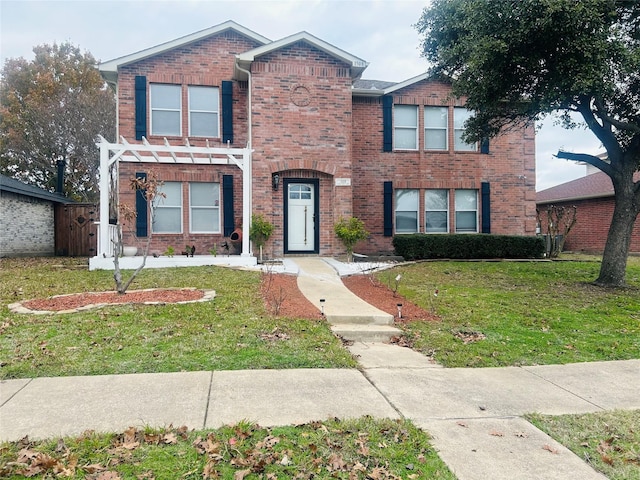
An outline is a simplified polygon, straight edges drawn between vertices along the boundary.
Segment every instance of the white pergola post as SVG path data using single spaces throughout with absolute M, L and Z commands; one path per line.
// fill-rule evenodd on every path
M 110 240 L 109 235 L 109 190 L 110 186 L 109 175 L 109 150 L 108 146 L 104 141 L 99 144 L 100 150 L 99 182 L 100 196 L 99 219 L 99 235 L 97 249 L 97 256 L 106 256 L 110 250 L 109 245 Z

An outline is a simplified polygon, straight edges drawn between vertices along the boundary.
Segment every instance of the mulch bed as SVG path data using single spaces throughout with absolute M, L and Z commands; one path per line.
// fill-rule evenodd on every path
M 190 288 L 188 289 L 160 289 L 134 290 L 128 291 L 124 294 L 119 294 L 115 291 L 101 292 L 89 292 L 56 296 L 43 299 L 35 299 L 22 302 L 22 306 L 30 310 L 59 312 L 87 307 L 91 305 L 108 305 L 112 304 L 149 303 L 159 304 L 164 303 L 176 303 L 196 301 L 204 298 L 204 291 Z
M 184 288 L 180 289 L 162 289 L 132 290 L 120 295 L 116 291 L 100 292 L 89 292 L 56 296 L 48 298 L 28 300 L 21 303 L 24 308 L 34 312 L 57 312 L 88 308 L 98 305 L 123 304 L 160 304 L 190 302 L 202 300 L 206 292 L 193 288 Z M 437 320 L 438 317 L 402 297 L 370 276 L 364 275 L 342 277 L 343 284 L 356 295 L 377 308 L 394 316 L 397 322 L 405 322 L 419 320 Z M 271 314 L 284 318 L 293 318 L 322 319 L 320 312 L 297 288 L 297 278 L 291 275 L 279 274 L 269 274 L 262 277 L 261 293 L 267 309 Z M 398 317 L 398 303 L 402 304 L 402 318 Z

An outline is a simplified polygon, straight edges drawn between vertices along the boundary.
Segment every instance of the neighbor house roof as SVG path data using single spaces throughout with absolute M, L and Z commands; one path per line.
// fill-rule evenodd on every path
M 58 203 L 62 203 L 64 204 L 76 202 L 57 193 L 52 193 L 35 186 L 29 185 L 17 180 L 0 174 L 0 191 L 4 191 Z
M 271 43 L 271 40 L 248 29 L 232 21 L 227 21 L 220 24 L 146 49 L 108 61 L 104 62 L 99 65 L 99 70 L 107 81 L 113 84 L 117 83 L 118 69 L 123 66 L 163 53 L 170 50 L 188 45 L 210 36 L 219 34 L 228 30 L 232 30 L 261 44 Z
M 555 186 L 536 193 L 536 203 L 543 204 L 554 202 L 581 200 L 595 198 L 610 197 L 614 197 L 614 189 L 611 179 L 604 173 L 598 172 Z M 634 175 L 634 181 L 640 180 L 640 171 Z

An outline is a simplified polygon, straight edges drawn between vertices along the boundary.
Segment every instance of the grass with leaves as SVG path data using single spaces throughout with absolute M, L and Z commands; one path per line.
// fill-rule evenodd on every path
M 37 442 L 26 439 L 0 445 L 0 477 L 9 479 L 29 477 L 38 478 L 84 478 L 116 480 L 126 478 L 150 479 L 157 478 L 205 479 L 214 478 L 255 479 L 299 478 L 378 479 L 455 479 L 430 445 L 428 435 L 406 420 L 380 420 L 364 417 L 359 419 L 343 421 L 334 420 L 289 427 L 263 428 L 246 422 L 209 431 L 189 431 L 185 428 L 161 430 L 139 430 L 131 428 L 120 434 L 97 434 L 89 432 L 77 438 L 60 438 Z
M 205 303 L 153 305 L 122 305 L 68 314 L 35 315 L 11 313 L 6 306 L 16 301 L 67 293 L 114 290 L 111 271 L 88 271 L 86 261 L 64 258 L 45 259 L 3 259 L 0 264 L 0 297 L 2 301 L 0 313 L 0 377 L 5 379 L 50 376 L 270 368 L 332 368 L 355 367 L 355 361 L 332 334 L 326 323 L 318 320 L 276 318 L 265 309 L 260 293 L 260 273 L 217 267 L 193 267 L 143 270 L 132 288 L 191 287 L 216 290 L 216 298 Z
M 440 317 L 438 322 L 412 322 L 401 326 L 415 349 L 434 357 L 436 361 L 447 367 L 486 367 L 520 365 L 555 364 L 640 358 L 640 258 L 630 256 L 627 273 L 628 289 L 603 289 L 590 284 L 597 276 L 600 264 L 596 261 L 515 262 L 426 262 L 407 265 L 376 274 L 382 283 L 390 283 L 399 274 L 403 275 L 398 290 L 400 294 Z
M 619 411 L 571 415 L 552 416 L 536 414 L 527 416 L 529 421 L 571 450 L 577 455 L 612 480 L 640 480 L 640 411 Z

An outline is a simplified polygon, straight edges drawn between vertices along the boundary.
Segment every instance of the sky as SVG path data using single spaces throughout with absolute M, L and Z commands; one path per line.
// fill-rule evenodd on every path
M 271 40 L 275 40 L 304 31 L 370 63 L 362 78 L 400 82 L 425 72 L 429 66 L 419 51 L 420 36 L 414 26 L 429 0 L 179 0 L 0 0 L 0 62 L 3 66 L 7 58 L 23 57 L 28 60 L 33 59 L 32 48 L 37 45 L 69 42 L 90 53 L 99 61 L 105 61 L 136 52 L 210 27 L 231 20 Z M 559 149 L 584 153 L 598 153 L 601 145 L 589 130 L 566 131 L 547 120 L 540 125 L 536 138 L 536 190 L 542 190 L 584 175 L 587 167 L 552 157 Z

